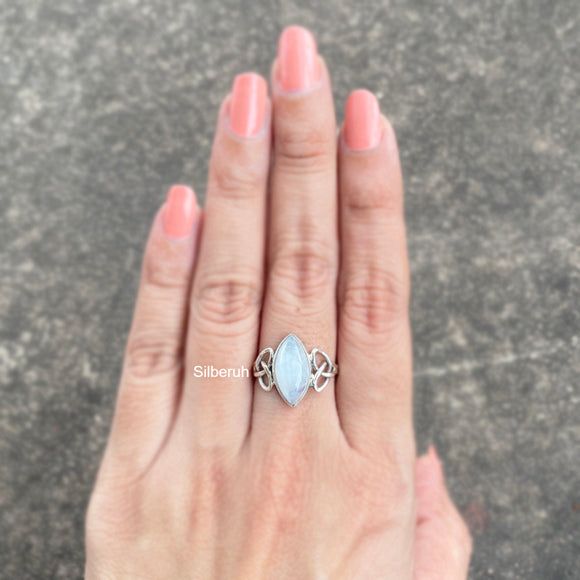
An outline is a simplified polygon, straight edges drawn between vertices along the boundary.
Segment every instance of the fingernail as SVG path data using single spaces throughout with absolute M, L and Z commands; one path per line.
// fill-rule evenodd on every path
M 163 229 L 168 237 L 179 239 L 188 236 L 191 231 L 195 221 L 197 210 L 197 205 L 195 195 L 192 189 L 183 185 L 175 185 L 169 190 L 166 202 L 163 209 L 162 219 Z
M 229 108 L 230 125 L 232 130 L 239 136 L 248 138 L 256 135 L 262 127 L 266 110 L 267 98 L 267 85 L 265 79 L 258 74 L 250 73 L 246 73 L 237 76 L 234 80 Z
M 356 150 L 363 150 L 370 149 L 377 146 L 380 142 L 382 131 L 382 124 L 379 104 L 376 98 L 371 92 L 362 89 L 355 91 L 350 94 L 347 100 L 345 110 L 345 124 L 344 128 L 346 145 L 351 149 Z
M 304 28 L 296 26 L 292 26 L 285 29 L 280 36 L 278 47 L 278 67 L 277 71 L 279 83 L 283 91 L 290 92 L 302 91 L 313 86 L 320 79 L 320 69 L 317 54 L 316 42 L 312 34 Z

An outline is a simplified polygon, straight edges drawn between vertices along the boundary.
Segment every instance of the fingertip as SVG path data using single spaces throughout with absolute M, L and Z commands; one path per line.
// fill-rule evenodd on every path
M 442 468 L 440 460 L 434 445 L 430 445 L 426 454 L 418 458 L 416 466 L 416 487 L 419 498 L 426 496 L 430 498 L 440 490 L 444 485 L 444 481 Z
M 375 95 L 371 92 L 365 89 L 358 89 L 350 93 L 345 106 L 344 139 L 347 147 L 354 151 L 364 151 L 375 148 L 380 143 L 383 131 L 383 122 L 379 104 Z
M 278 55 L 271 64 L 269 77 L 271 89 L 273 97 L 285 101 L 292 102 L 296 100 L 299 101 L 304 98 L 307 98 L 310 93 L 317 93 L 321 88 L 330 92 L 331 86 L 331 79 L 325 59 L 321 54 L 316 54 L 316 67 L 319 72 L 315 82 L 309 87 L 302 90 L 287 91 L 282 86 L 280 80 L 280 75 L 281 61 Z
M 278 63 L 276 79 L 281 90 L 288 94 L 305 92 L 313 89 L 320 80 L 321 75 L 320 62 L 318 58 L 318 51 L 315 37 L 309 30 L 300 26 L 289 26 L 282 31 L 278 43 Z
M 174 240 L 182 239 L 187 237 L 191 234 L 199 215 L 199 208 L 195 194 L 192 188 L 185 185 L 181 185 L 177 184 L 172 186 L 168 192 L 166 201 L 162 207 L 161 214 L 161 219 L 164 233 L 169 239 Z
M 382 169 L 389 171 L 390 179 L 399 179 L 400 165 L 398 146 L 395 131 L 389 119 L 380 110 L 378 101 L 372 93 L 364 90 L 357 90 L 350 94 L 345 107 L 345 117 L 339 133 L 339 151 L 344 162 L 359 165 L 359 171 L 364 171 L 364 167 L 369 164 L 373 167 L 378 166 Z
M 398 142 L 396 132 L 390 119 L 385 115 L 381 113 L 381 117 L 383 128 L 382 135 L 382 139 L 385 143 L 391 158 L 398 164 L 399 162 L 399 157 Z
M 439 455 L 435 446 L 432 443 L 429 447 L 428 452 L 433 466 L 432 468 L 439 473 L 442 479 L 443 475 L 442 464 Z
M 230 129 L 238 136 L 244 138 L 254 138 L 262 133 L 266 124 L 269 103 L 267 82 L 261 75 L 251 72 L 246 72 L 236 76 L 233 82 L 231 93 L 227 101 L 227 108 Z
M 216 191 L 228 190 L 226 194 L 238 197 L 235 190 L 239 190 L 240 197 L 254 189 L 257 182 L 267 175 L 271 151 L 272 104 L 268 94 L 266 79 L 256 73 L 248 72 L 236 76 L 232 83 L 231 91 L 223 100 L 219 109 L 211 155 L 206 198 L 206 210 Z

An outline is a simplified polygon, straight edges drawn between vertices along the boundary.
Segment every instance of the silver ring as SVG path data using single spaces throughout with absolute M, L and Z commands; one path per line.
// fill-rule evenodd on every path
M 310 386 L 317 392 L 321 392 L 327 385 L 330 379 L 338 374 L 338 365 L 332 362 L 329 356 L 322 350 L 314 348 L 309 355 L 299 337 L 289 333 L 280 343 L 275 351 L 269 347 L 262 350 L 256 359 L 253 366 L 254 375 L 258 380 L 260 387 L 269 393 L 274 385 L 282 398 L 290 407 L 295 407 L 303 398 Z

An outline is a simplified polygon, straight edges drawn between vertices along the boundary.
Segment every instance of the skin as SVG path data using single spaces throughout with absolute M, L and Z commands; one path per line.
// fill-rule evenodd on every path
M 275 62 L 271 82 L 272 97 L 262 129 L 255 138 L 240 138 L 230 130 L 227 97 L 220 111 L 211 158 L 206 205 L 190 235 L 176 241 L 164 234 L 161 211 L 155 218 L 146 248 L 139 293 L 126 352 L 113 425 L 88 510 L 86 527 L 87 579 L 292 578 L 382 578 L 428 580 L 466 579 L 471 547 L 470 534 L 447 493 L 440 463 L 433 448 L 417 461 L 412 422 L 412 359 L 408 310 L 409 288 L 401 174 L 395 134 L 384 117 L 380 145 L 365 151 L 350 151 L 341 132 L 338 138 L 328 71 L 321 59 L 322 78 L 312 90 L 288 95 L 278 87 Z M 317 346 L 339 362 L 340 374 L 319 394 L 311 389 L 296 408 L 287 407 L 275 391 L 267 393 L 256 387 L 253 378 L 194 378 L 194 365 L 249 367 L 261 348 L 277 345 L 290 331 L 300 337 L 308 351 Z

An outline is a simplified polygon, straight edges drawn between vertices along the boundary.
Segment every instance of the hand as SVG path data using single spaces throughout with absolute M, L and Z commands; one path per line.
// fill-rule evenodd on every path
M 219 113 L 203 215 L 190 188 L 175 186 L 154 221 L 145 253 L 141 283 L 126 353 L 113 426 L 87 514 L 87 579 L 267 578 L 465 579 L 471 546 L 468 531 L 447 494 L 440 464 L 433 449 L 416 463 L 412 416 L 412 364 L 408 307 L 409 285 L 401 175 L 395 135 L 372 93 L 356 91 L 350 95 L 338 143 L 329 74 L 308 31 L 294 27 L 284 31 L 272 73 L 272 100 L 268 100 L 266 82 L 254 73 L 238 76 Z M 310 388 L 296 408 L 288 407 L 275 390 L 264 392 L 253 378 L 196 377 L 195 366 L 249 370 L 259 350 L 276 346 L 289 332 L 298 335 L 308 350 L 319 347 L 340 364 L 340 372 L 320 394 Z

